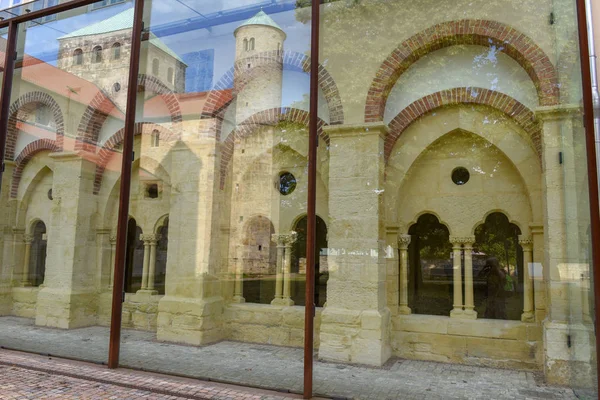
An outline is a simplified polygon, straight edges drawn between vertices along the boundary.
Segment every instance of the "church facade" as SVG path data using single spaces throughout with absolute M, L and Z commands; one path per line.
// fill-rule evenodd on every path
M 308 102 L 286 103 L 287 71 L 306 75 L 311 61 L 307 54 L 288 49 L 289 33 L 263 10 L 228 33 L 235 64 L 206 92 L 186 92 L 186 61 L 151 32 L 142 44 L 127 243 L 123 327 L 154 332 L 157 340 L 199 346 L 226 340 L 302 347 L 304 335 L 305 277 L 307 268 L 315 268 L 315 345 L 320 360 L 381 366 L 392 357 L 542 371 L 549 383 L 590 386 L 596 377 L 587 172 L 574 12 L 566 1 L 555 2 L 556 23 L 547 24 L 552 2 L 518 1 L 496 18 L 487 5 L 458 7 L 430 16 L 422 5 L 373 1 L 356 4 L 335 1 L 323 7 L 319 101 L 316 266 L 305 264 L 308 136 Z M 35 319 L 36 326 L 72 329 L 110 323 L 132 14 L 132 9 L 59 38 L 57 65 L 26 55 L 15 78 L 0 203 L 0 315 Z M 490 290 L 496 271 L 502 286 L 494 293 Z M 417 17 L 400 25 L 404 12 Z M 298 22 L 307 17 L 302 9 L 295 12 Z M 380 39 L 374 42 L 358 24 Z

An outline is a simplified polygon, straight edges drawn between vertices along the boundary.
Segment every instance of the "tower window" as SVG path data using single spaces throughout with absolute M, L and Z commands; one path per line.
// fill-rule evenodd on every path
M 116 60 L 120 59 L 121 55 L 121 47 L 120 43 L 116 43 L 112 45 L 113 55 L 113 59 Z
M 248 51 L 249 50 L 248 43 L 248 39 L 244 39 L 243 43 L 244 49 L 244 51 Z
M 82 49 L 79 48 L 75 50 L 73 54 L 73 64 L 76 65 L 82 65 L 83 63 L 83 53 Z
M 255 48 L 255 39 L 253 38 L 252 37 L 249 41 L 249 50 L 254 50 Z
M 154 76 L 158 76 L 159 72 L 159 60 L 156 58 L 154 58 L 152 64 L 152 72 Z
M 146 185 L 145 196 L 146 198 L 155 199 L 159 197 L 159 193 L 158 184 L 156 183 L 149 183 L 147 184 Z
M 160 141 L 160 135 L 158 130 L 153 130 L 153 131 L 151 135 L 151 147 L 159 147 Z
M 167 79 L 169 83 L 174 84 L 174 72 L 173 68 L 168 68 L 168 72 Z
M 98 63 L 102 62 L 102 48 L 101 46 L 97 46 L 93 48 L 92 55 L 92 62 L 94 63 Z

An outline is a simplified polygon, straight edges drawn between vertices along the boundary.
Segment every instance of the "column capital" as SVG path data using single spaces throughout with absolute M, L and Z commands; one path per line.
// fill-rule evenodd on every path
M 400 234 L 398 237 L 398 242 L 400 249 L 404 250 L 408 249 L 408 247 L 411 241 L 411 235 L 405 234 Z
M 453 247 L 459 247 L 463 245 L 467 248 L 472 246 L 475 242 L 475 237 L 473 236 L 458 237 L 456 236 L 450 236 L 449 240 Z
M 531 237 L 522 235 L 519 235 L 518 237 L 518 241 L 521 246 L 522 246 L 524 251 L 531 251 L 532 249 L 533 244 L 533 240 Z
M 23 241 L 27 244 L 31 244 L 33 242 L 34 238 L 35 237 L 31 234 L 25 234 L 23 238 Z
M 297 232 L 293 231 L 289 232 L 291 233 L 285 234 L 272 234 L 271 239 L 274 242 L 279 246 L 292 246 L 290 245 L 297 241 Z
M 25 234 L 25 229 L 14 227 L 12 227 L 11 230 L 13 235 L 20 235 Z
M 579 117 L 583 114 L 583 109 L 580 105 L 576 104 L 563 104 L 565 105 L 551 106 L 544 106 L 536 108 L 535 113 L 537 118 L 543 121 L 548 121 L 559 120 L 568 118 Z
M 117 238 L 117 234 L 115 233 L 111 233 L 109 236 L 109 240 L 111 244 L 116 244 Z
M 153 245 L 151 244 L 156 244 L 157 241 L 160 240 L 160 236 L 161 235 L 152 233 L 153 234 L 140 234 L 140 240 L 144 242 L 144 244 Z

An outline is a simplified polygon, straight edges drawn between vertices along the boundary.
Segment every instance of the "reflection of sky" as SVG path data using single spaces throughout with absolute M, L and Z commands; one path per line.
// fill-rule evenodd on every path
M 296 21 L 295 0 L 270 0 L 262 1 L 240 0 L 154 0 L 150 15 L 150 29 L 170 48 L 182 58 L 188 54 L 206 50 L 214 50 L 214 69 L 213 84 L 217 83 L 224 74 L 233 66 L 235 54 L 235 41 L 233 33 L 236 28 L 254 14 L 260 5 L 288 35 L 284 45 L 285 50 L 307 54 L 310 48 L 310 25 Z M 60 19 L 40 26 L 30 26 L 27 31 L 25 52 L 56 66 L 59 43 L 57 39 L 66 34 L 111 17 L 131 7 L 132 3 L 128 2 L 88 12 L 88 7 L 82 7 L 85 13 L 64 19 Z M 306 74 L 301 74 L 307 79 L 286 79 L 283 101 L 284 105 L 303 100 L 303 94 L 308 92 L 308 78 Z M 216 19 L 219 24 L 211 26 Z

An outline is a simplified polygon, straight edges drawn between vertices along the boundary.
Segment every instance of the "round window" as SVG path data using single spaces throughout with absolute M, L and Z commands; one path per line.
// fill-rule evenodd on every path
M 284 172 L 280 174 L 279 181 L 279 192 L 283 195 L 289 195 L 295 190 L 297 183 L 296 179 L 293 174 L 288 172 Z
M 469 180 L 470 178 L 470 174 L 468 170 L 466 168 L 462 167 L 458 167 L 453 170 L 452 173 L 451 178 L 452 176 L 452 181 L 457 185 L 462 185 L 466 184 Z

